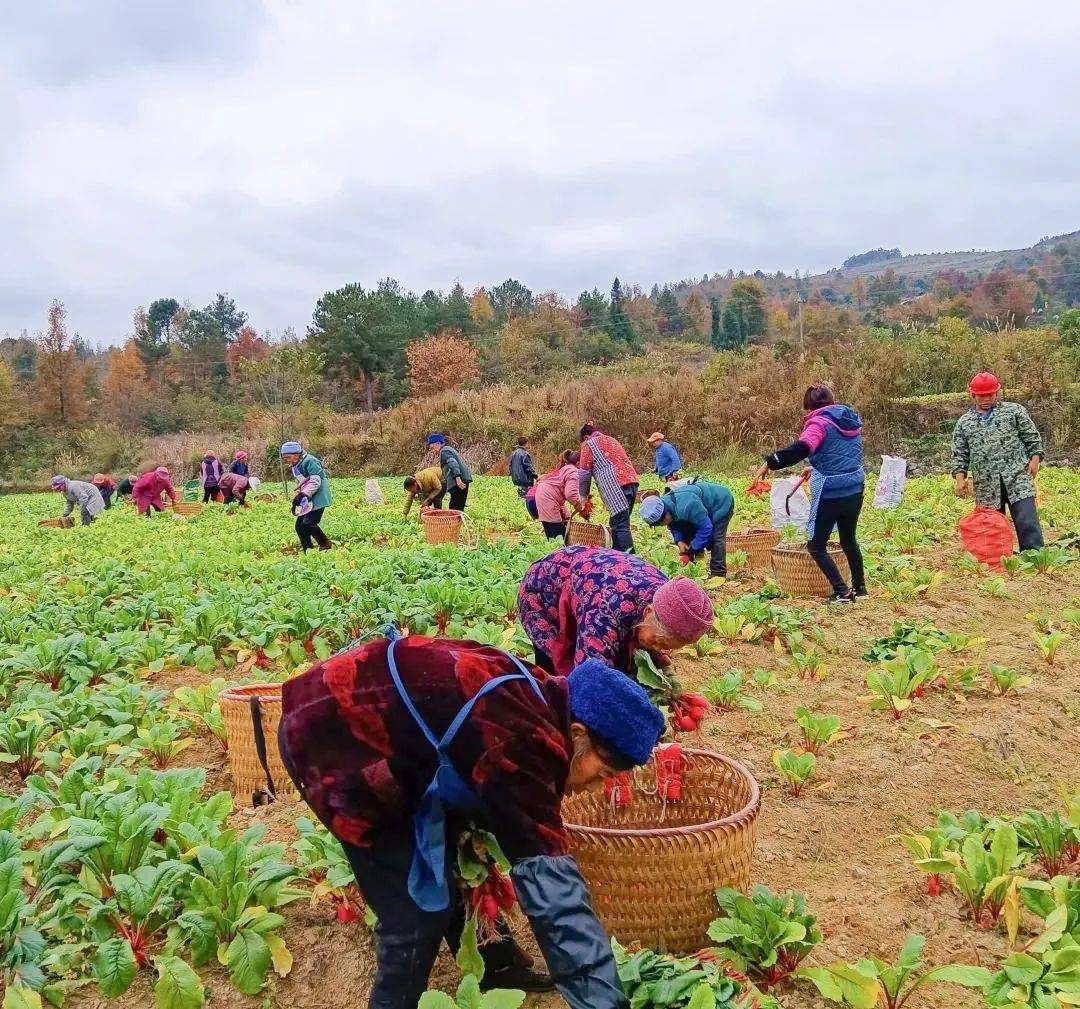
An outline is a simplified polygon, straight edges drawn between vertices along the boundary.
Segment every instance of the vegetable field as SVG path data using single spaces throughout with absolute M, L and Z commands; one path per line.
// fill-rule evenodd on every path
M 416 522 L 401 519 L 398 480 L 383 482 L 388 506 L 366 506 L 361 481 L 337 480 L 324 525 L 336 549 L 298 556 L 286 499 L 187 518 L 138 519 L 128 505 L 112 508 L 89 529 L 39 529 L 35 523 L 59 510 L 56 494 L 0 498 L 0 971 L 4 1009 L 57 1005 L 196 1009 L 200 1005 L 350 1007 L 364 1003 L 373 969 L 371 927 L 339 848 L 294 802 L 251 810 L 232 798 L 218 694 L 226 685 L 281 679 L 391 621 L 415 633 L 469 637 L 530 655 L 516 616 L 516 590 L 525 568 L 550 548 L 507 480 L 481 477 L 472 489 L 465 545 L 427 547 Z M 686 715 L 679 741 L 718 748 L 751 767 L 765 792 L 753 878 L 768 887 L 747 897 L 723 891 L 703 961 L 675 962 L 619 947 L 617 959 L 634 1006 L 747 1006 L 746 978 L 782 1006 L 1027 1006 L 1055 1009 L 1080 1002 L 1080 472 L 1048 469 L 1040 479 L 1048 546 L 989 573 L 961 553 L 954 524 L 972 505 L 954 498 L 947 478 L 915 478 L 896 512 L 865 511 L 862 528 L 872 599 L 840 611 L 789 599 L 734 553 L 727 582 L 712 582 L 702 564 L 681 569 L 666 534 L 634 525 L 639 550 L 667 573 L 687 572 L 705 581 L 717 603 L 714 633 L 673 658 L 679 684 L 709 702 L 700 721 Z M 747 479 L 737 478 L 735 530 L 765 524 L 767 503 L 745 494 Z M 432 981 L 449 993 L 458 988 L 458 972 L 448 957 Z M 555 1009 L 562 1001 L 548 995 L 525 1003 Z

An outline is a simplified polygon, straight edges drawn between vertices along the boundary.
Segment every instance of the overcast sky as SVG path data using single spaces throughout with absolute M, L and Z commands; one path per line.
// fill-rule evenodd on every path
M 916 251 L 1018 247 L 1080 226 L 1080 4 L 1051 0 L 1027 6 L 1001 0 L 818 4 L 567 0 L 258 2 L 254 0 L 39 0 L 6 4 L 0 47 L 0 334 L 39 329 L 54 296 L 68 304 L 71 325 L 92 343 L 117 343 L 130 332 L 133 309 L 163 295 L 202 306 L 218 291 L 229 291 L 259 329 L 305 328 L 318 295 L 352 280 L 368 286 L 391 274 L 413 290 L 496 283 L 512 275 L 536 290 L 608 289 L 613 275 L 643 285 L 737 269 L 823 269 L 878 244 Z

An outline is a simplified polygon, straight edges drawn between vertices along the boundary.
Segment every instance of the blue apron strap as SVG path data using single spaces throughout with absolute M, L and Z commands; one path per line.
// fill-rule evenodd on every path
M 394 653 L 400 638 L 396 638 L 389 643 L 386 655 L 389 672 L 401 699 L 434 749 L 439 750 L 439 741 L 423 719 L 413 702 L 402 681 L 399 673 Z

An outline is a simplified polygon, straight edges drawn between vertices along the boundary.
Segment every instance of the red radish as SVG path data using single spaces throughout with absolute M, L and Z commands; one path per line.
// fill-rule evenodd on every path
M 684 766 L 684 761 L 681 744 L 673 743 L 656 749 L 657 779 L 658 790 L 661 796 L 670 801 L 678 801 L 681 797 L 682 774 Z
M 940 896 L 945 890 L 945 886 L 939 874 L 934 873 L 928 875 L 927 892 L 929 896 L 934 897 Z
M 677 720 L 678 727 L 684 731 L 692 731 L 696 729 L 698 723 L 690 715 L 682 715 Z
M 351 905 L 343 901 L 336 906 L 335 912 L 337 920 L 342 923 L 348 923 L 355 922 L 358 918 L 357 912 Z
M 695 705 L 690 710 L 690 715 L 699 723 L 705 716 L 707 709 L 699 705 Z

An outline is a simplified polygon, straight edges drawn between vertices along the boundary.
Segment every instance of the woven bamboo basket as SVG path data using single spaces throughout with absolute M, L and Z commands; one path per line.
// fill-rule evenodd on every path
M 742 764 L 711 751 L 683 748 L 688 763 L 682 777 L 682 798 L 676 803 L 666 803 L 656 794 L 653 764 L 636 775 L 647 791 L 634 787 L 629 806 L 614 811 L 602 793 L 571 796 L 562 804 L 572 852 L 590 886 L 593 905 L 610 934 L 624 943 L 638 942 L 660 951 L 683 954 L 703 948 L 708 925 L 718 914 L 714 891 L 719 887 L 748 888 L 761 798 L 757 782 Z
M 429 509 L 421 512 L 421 519 L 425 541 L 430 544 L 459 543 L 464 522 L 464 514 L 460 511 L 452 509 Z
M 201 502 L 178 501 L 173 503 L 172 507 L 174 514 L 185 516 L 194 516 L 202 513 L 204 506 Z
M 609 528 L 605 525 L 572 519 L 567 524 L 566 545 L 581 545 L 597 547 L 610 547 L 613 542 Z
M 808 552 L 805 544 L 777 544 L 772 550 L 772 568 L 777 582 L 783 590 L 793 596 L 825 598 L 832 594 L 832 587 Z M 828 542 L 827 551 L 846 582 L 850 582 L 850 569 L 846 558 L 837 542 Z
M 780 533 L 774 530 L 760 529 L 752 529 L 739 532 L 729 533 L 727 537 L 727 552 L 742 551 L 747 555 L 747 566 L 751 568 L 768 568 L 771 564 L 773 547 L 779 542 Z
M 278 797 L 295 796 L 297 792 L 280 758 L 277 736 L 281 718 L 281 684 L 272 683 L 230 687 L 221 693 L 219 702 L 227 732 L 228 758 L 233 779 L 233 795 L 254 805 L 259 804 L 273 793 Z M 258 716 L 262 728 L 266 757 L 265 769 L 259 755 L 255 730 L 255 720 Z M 257 699 L 257 708 L 252 702 Z
M 40 520 L 38 524 L 40 527 L 53 528 L 72 528 L 74 524 L 73 520 L 69 517 L 58 517 Z

